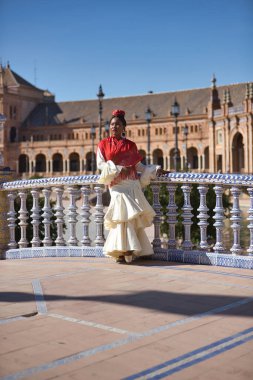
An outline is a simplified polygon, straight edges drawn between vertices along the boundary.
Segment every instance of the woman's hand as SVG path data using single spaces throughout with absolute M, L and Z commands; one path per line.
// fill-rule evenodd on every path
M 158 177 L 163 175 L 171 173 L 169 172 L 171 171 L 166 171 L 160 168 L 158 170 L 157 168 L 156 174 Z

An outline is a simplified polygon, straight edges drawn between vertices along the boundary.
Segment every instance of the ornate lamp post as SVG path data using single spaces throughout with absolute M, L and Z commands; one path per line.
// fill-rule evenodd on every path
M 188 162 L 187 147 L 187 141 L 188 131 L 188 127 L 186 124 L 183 131 L 185 139 L 185 170 L 188 171 Z
M 97 96 L 99 101 L 99 141 L 101 141 L 102 137 L 102 119 L 103 105 L 102 106 L 103 97 L 106 95 L 103 92 L 102 88 L 102 84 L 101 86 L 100 84 L 99 89 Z
M 175 120 L 175 139 L 174 158 L 174 170 L 177 172 L 179 169 L 179 163 L 178 144 L 178 131 L 177 122 L 177 118 L 180 113 L 180 107 L 178 103 L 175 98 L 175 100 L 174 103 L 171 108 L 171 115 L 174 116 Z
M 105 126 L 106 137 L 109 137 L 110 126 L 110 122 L 107 120 L 106 119 Z
M 92 155 L 91 164 L 92 174 L 95 174 L 95 159 L 94 154 L 95 156 L 94 151 L 94 141 L 96 134 L 95 124 L 94 126 L 93 124 L 90 131 L 92 142 Z
M 149 166 L 150 162 L 150 124 L 152 117 L 152 112 L 149 106 L 148 107 L 145 113 L 145 114 L 147 125 L 147 163 Z

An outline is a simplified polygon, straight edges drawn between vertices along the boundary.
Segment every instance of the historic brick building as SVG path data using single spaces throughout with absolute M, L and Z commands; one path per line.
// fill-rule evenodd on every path
M 99 125 L 102 125 L 102 136 L 106 136 L 105 124 L 114 108 L 126 110 L 127 128 L 127 137 L 135 141 L 145 158 L 148 152 L 148 131 L 146 117 L 147 107 L 151 109 L 150 132 L 150 151 L 151 163 L 158 163 L 168 170 L 174 169 L 175 119 L 171 114 L 171 107 L 176 99 L 180 107 L 180 113 L 177 118 L 178 145 L 181 171 L 187 168 L 195 171 L 233 173 L 253 173 L 253 83 L 244 83 L 216 86 L 216 79 L 213 78 L 211 87 L 207 88 L 133 96 L 114 98 L 103 98 L 102 103 L 102 123 L 99 122 L 99 99 L 78 101 L 56 102 L 52 94 L 34 86 L 12 71 L 9 65 L 5 67 L 0 66 L 0 114 L 4 116 L 0 122 L 0 167 L 8 166 L 24 177 L 35 175 L 52 176 L 90 173 L 92 169 L 92 156 L 99 139 Z M 93 126 L 96 130 L 95 139 L 90 131 Z

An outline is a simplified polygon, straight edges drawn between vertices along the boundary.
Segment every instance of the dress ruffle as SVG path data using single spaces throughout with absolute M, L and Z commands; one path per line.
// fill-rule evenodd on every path
M 105 228 L 110 230 L 104 248 L 105 254 L 111 256 L 116 257 L 121 256 L 123 252 L 132 251 L 137 256 L 154 254 L 150 243 L 144 231 L 144 228 L 148 227 L 152 224 L 155 213 L 153 209 L 147 201 L 142 191 L 139 180 L 125 180 L 110 188 L 111 197 L 111 201 L 105 216 L 104 221 Z

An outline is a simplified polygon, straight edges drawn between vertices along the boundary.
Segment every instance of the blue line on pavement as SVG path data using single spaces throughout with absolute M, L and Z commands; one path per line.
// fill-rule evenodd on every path
M 240 274 L 234 273 L 225 272 L 208 270 L 202 269 L 189 268 L 174 266 L 156 266 L 156 268 L 168 269 L 172 270 L 183 271 L 200 272 L 212 274 L 216 274 L 224 276 L 236 277 L 249 279 L 253 279 L 253 276 L 249 275 Z
M 47 308 L 46 303 L 44 299 L 43 292 L 40 281 L 37 279 L 36 279 L 32 281 L 32 285 L 34 290 L 35 299 L 38 313 L 41 314 L 46 314 L 47 312 Z
M 12 317 L 0 320 L 0 325 L 10 323 L 15 322 L 19 320 L 23 320 L 26 319 L 26 318 L 22 316 L 17 316 L 19 317 Z
M 183 355 L 150 368 L 125 378 L 123 380 L 148 379 L 154 379 L 158 380 L 169 376 L 184 369 L 206 360 L 231 349 L 235 347 L 253 339 L 253 327 L 241 332 L 217 341 L 209 345 L 200 348 Z

